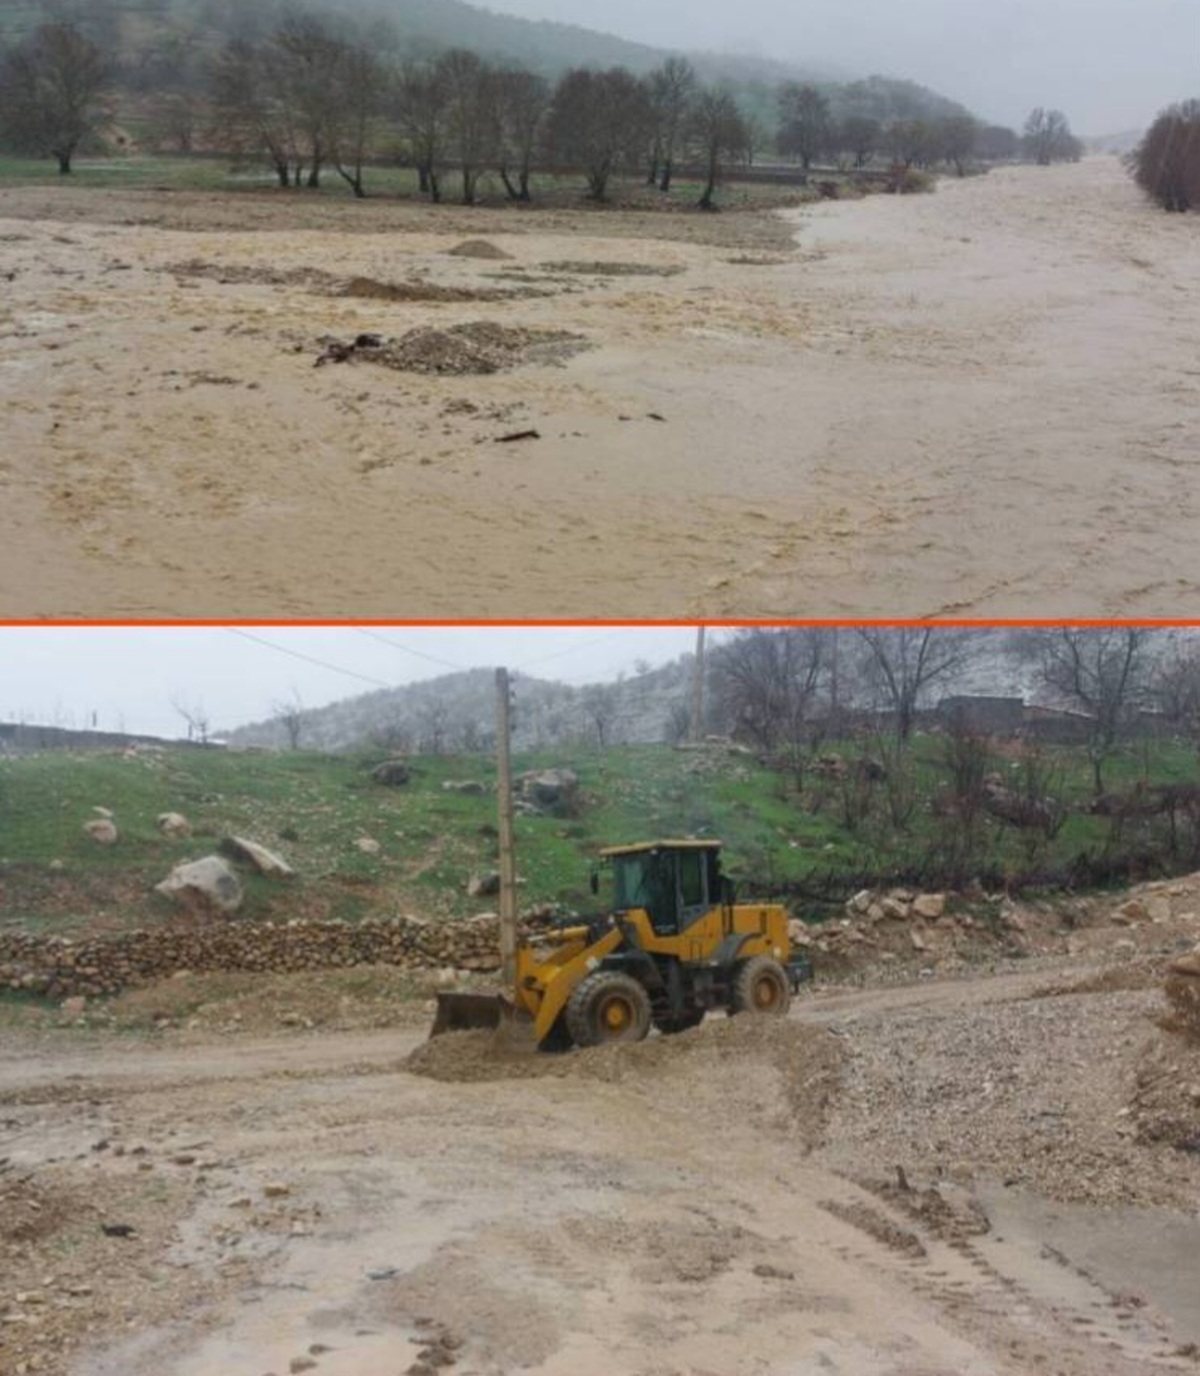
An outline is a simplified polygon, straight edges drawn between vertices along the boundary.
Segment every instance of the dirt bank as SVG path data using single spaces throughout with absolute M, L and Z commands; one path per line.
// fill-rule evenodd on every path
M 44 188 L 0 191 L 0 245 L 8 281 L 0 308 L 0 399 L 6 428 L 0 610 L 9 615 L 523 617 L 838 615 L 1193 615 L 1199 573 L 1192 431 L 1200 301 L 1200 242 L 1190 221 L 1143 207 L 1114 159 L 1069 168 L 1009 168 L 920 197 L 822 205 L 767 217 L 466 211 L 280 199 L 99 193 Z M 540 356 L 490 376 L 374 367 L 359 357 L 314 370 L 329 342 L 480 324 L 578 335 L 579 352 Z M 507 259 L 453 254 L 465 237 L 484 238 Z

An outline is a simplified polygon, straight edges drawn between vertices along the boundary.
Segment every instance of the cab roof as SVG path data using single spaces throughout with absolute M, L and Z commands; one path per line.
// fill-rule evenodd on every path
M 642 842 L 626 845 L 601 848 L 600 855 L 605 858 L 664 850 L 719 850 L 723 844 L 718 838 L 673 838 Z

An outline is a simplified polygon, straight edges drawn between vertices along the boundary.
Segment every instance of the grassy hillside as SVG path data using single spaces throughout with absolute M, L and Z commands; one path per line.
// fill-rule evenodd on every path
M 245 915 L 252 919 L 329 916 L 353 920 L 369 914 L 461 915 L 493 905 L 465 894 L 470 874 L 496 865 L 494 768 L 484 756 L 416 757 L 411 783 L 392 789 L 371 782 L 368 769 L 379 757 L 179 749 L 128 754 L 48 754 L 0 761 L 0 920 L 39 929 L 118 928 L 154 921 L 170 909 L 151 889 L 175 863 L 211 852 L 226 834 L 243 835 L 279 850 L 300 875 L 287 887 L 256 879 L 249 883 Z M 913 793 L 913 814 L 898 828 L 891 821 L 887 786 L 876 785 L 866 814 L 847 826 L 846 785 L 809 776 L 802 789 L 748 757 L 718 748 L 697 753 L 662 746 L 578 747 L 516 757 L 517 769 L 567 765 L 581 776 L 580 803 L 573 816 L 517 817 L 522 902 L 557 902 L 576 909 L 594 905 L 586 886 L 590 863 L 601 845 L 668 834 L 713 834 L 726 840 L 728 869 L 747 889 L 788 890 L 796 911 L 813 916 L 873 878 L 904 874 L 934 884 L 944 877 L 951 833 L 929 804 L 945 776 L 938 737 L 918 738 L 902 785 Z M 1033 847 L 1027 835 L 990 819 L 983 821 L 968 864 L 993 887 L 1031 871 L 1054 881 L 1109 866 L 1113 878 L 1195 868 L 1195 836 L 1180 822 L 1173 856 L 1163 817 L 1115 824 L 1075 811 L 1054 839 Z M 1157 782 L 1188 780 L 1196 773 L 1190 750 L 1163 743 L 1130 750 L 1111 765 L 1109 786 L 1123 790 L 1143 776 Z M 1080 751 L 1061 750 L 1051 759 L 1058 794 L 1077 808 L 1088 797 L 1088 769 Z M 122 837 L 111 849 L 99 846 L 81 831 L 96 806 L 112 808 Z M 170 842 L 159 835 L 154 819 L 168 809 L 184 812 L 196 828 L 191 840 Z M 466 797 L 443 790 L 443 780 L 482 781 L 486 794 Z M 364 836 L 379 843 L 378 854 L 363 853 L 355 843 Z

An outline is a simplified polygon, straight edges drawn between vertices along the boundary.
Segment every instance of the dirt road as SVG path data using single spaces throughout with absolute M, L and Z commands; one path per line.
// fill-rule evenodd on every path
M 1196 1156 L 1132 1142 L 1118 1106 L 1158 1044 L 1155 991 L 1049 994 L 1039 974 L 813 995 L 787 1021 L 714 1019 L 693 1032 L 628 1047 L 511 1063 L 485 1050 L 475 1034 L 439 1040 L 409 1062 L 417 1031 L 223 1039 L 194 1033 L 161 1045 L 35 1041 L 0 1053 L 0 1192 L 8 1191 L 0 1238 L 0 1370 L 103 1376 L 252 1376 L 312 1369 L 317 1376 L 423 1376 L 442 1365 L 479 1376 L 507 1373 L 852 1373 L 856 1376 L 940 1376 L 1041 1371 L 1086 1376 L 1194 1369 L 1200 1314 L 1194 1303 Z M 1039 1178 L 1033 1137 L 1059 1165 Z M 106 1237 L 100 1224 L 129 1224 L 131 1237 Z
M 880 197 L 761 216 L 597 215 L 305 202 L 299 198 L 4 189 L 0 194 L 0 264 L 11 277 L 0 302 L 0 402 L 4 423 L 0 612 L 36 616 L 602 617 L 864 615 L 1195 615 L 1199 567 L 1194 445 L 1200 306 L 1200 245 L 1191 223 L 1144 206 L 1115 159 L 1056 169 L 1008 168 L 913 198 Z M 359 359 L 314 369 L 326 339 L 478 324 L 569 331 L 576 343 L 488 375 L 404 372 Z M 480 236 L 499 259 L 450 252 Z M 540 438 L 497 445 L 502 435 L 533 429 Z

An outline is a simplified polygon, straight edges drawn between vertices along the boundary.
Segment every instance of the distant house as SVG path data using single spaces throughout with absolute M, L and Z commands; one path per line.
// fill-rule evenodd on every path
M 954 728 L 988 736 L 1014 736 L 1022 730 L 1026 719 L 1026 710 L 1023 698 L 979 695 L 955 695 L 939 700 L 935 712 L 937 723 L 944 728 Z

